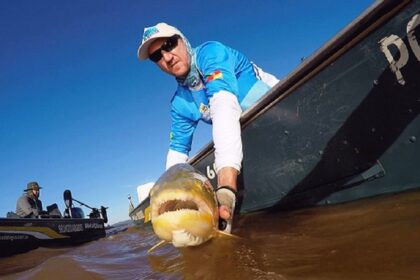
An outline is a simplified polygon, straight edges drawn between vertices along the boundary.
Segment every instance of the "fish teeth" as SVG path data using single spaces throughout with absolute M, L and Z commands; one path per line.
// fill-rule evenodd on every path
M 172 242 L 175 248 L 176 247 L 195 246 L 200 244 L 204 242 L 202 237 L 192 235 L 191 233 L 183 229 L 181 230 L 173 230 L 172 233 Z

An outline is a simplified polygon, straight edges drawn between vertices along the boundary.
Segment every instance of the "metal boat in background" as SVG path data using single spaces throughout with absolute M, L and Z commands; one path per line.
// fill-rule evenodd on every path
M 241 214 L 266 209 L 288 209 L 346 202 L 368 197 L 411 190 L 420 188 L 420 84 L 420 0 L 383 0 L 376 2 L 338 34 L 299 66 L 252 107 L 244 113 L 241 119 L 243 146 L 243 165 L 239 179 L 240 199 L 237 209 Z M 216 187 L 213 143 L 210 143 L 188 162 L 206 175 Z M 148 199 L 130 212 L 130 216 L 139 215 L 147 222 Z
M 58 219 L 43 218 L 39 219 L 35 218 L 20 218 L 16 219 L 4 218 L 0 218 L 0 257 L 4 257 L 29 251 L 41 247 L 60 247 L 73 246 L 105 237 L 105 230 L 104 223 L 102 219 L 62 218 Z
M 73 246 L 98 239 L 106 236 L 106 230 L 104 224 L 108 221 L 106 209 L 103 205 L 100 209 L 94 208 L 72 198 L 70 190 L 64 191 L 64 199 L 67 207 L 63 217 L 54 215 L 43 215 L 37 218 L 19 218 L 16 214 L 9 212 L 7 218 L 0 218 L 0 257 L 4 257 L 26 252 L 41 247 L 62 247 Z M 73 207 L 73 200 L 93 210 L 86 219 L 82 209 L 78 207 Z

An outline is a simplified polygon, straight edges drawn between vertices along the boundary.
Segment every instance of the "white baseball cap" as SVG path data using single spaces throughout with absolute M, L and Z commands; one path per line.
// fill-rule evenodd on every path
M 156 39 L 161 38 L 165 38 L 170 37 L 177 34 L 181 36 L 182 35 L 180 31 L 176 28 L 165 23 L 158 23 L 157 25 L 150 27 L 146 27 L 143 34 L 142 41 L 138 49 L 137 55 L 140 60 L 144 60 L 148 58 L 149 57 L 148 50 L 149 47 Z

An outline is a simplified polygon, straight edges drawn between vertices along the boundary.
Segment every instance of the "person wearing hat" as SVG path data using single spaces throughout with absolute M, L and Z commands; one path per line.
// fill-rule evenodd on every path
M 212 124 L 212 133 L 215 151 L 215 167 L 218 179 L 216 194 L 219 204 L 219 212 L 221 220 L 220 229 L 230 233 L 236 199 L 237 185 L 237 176 L 240 172 L 242 160 L 242 147 L 240 121 L 241 113 L 252 105 L 272 87 L 278 82 L 277 78 L 263 71 L 238 51 L 215 41 L 206 42 L 193 49 L 186 37 L 176 28 L 165 23 L 159 23 L 154 26 L 145 28 L 142 39 L 137 55 L 140 60 L 150 59 L 163 71 L 175 77 L 177 84 L 177 89 L 171 101 L 171 121 L 170 144 L 166 164 L 167 169 L 175 164 L 187 162 L 192 142 L 193 134 L 199 120 Z
M 24 191 L 25 193 L 18 199 L 16 207 L 16 214 L 23 218 L 34 218 L 38 217 L 42 213 L 43 213 L 41 200 L 39 200 L 40 191 L 41 187 L 39 186 L 37 182 L 29 182 L 26 189 Z

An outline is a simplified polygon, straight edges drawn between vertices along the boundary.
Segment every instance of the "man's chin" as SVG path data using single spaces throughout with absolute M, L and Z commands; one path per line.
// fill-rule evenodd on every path
M 189 70 L 187 67 L 175 67 L 172 71 L 172 73 L 175 77 L 182 78 L 186 76 Z

